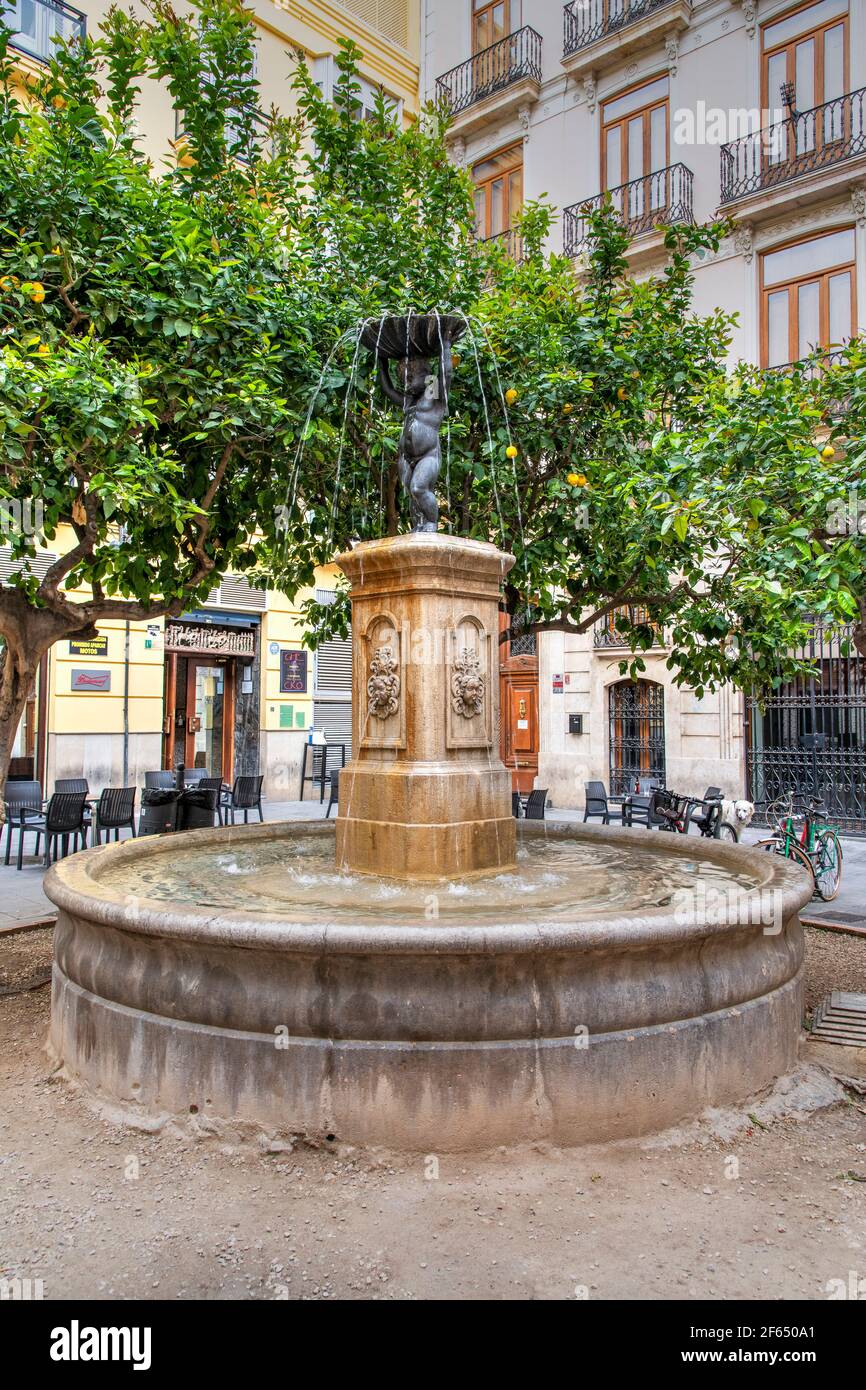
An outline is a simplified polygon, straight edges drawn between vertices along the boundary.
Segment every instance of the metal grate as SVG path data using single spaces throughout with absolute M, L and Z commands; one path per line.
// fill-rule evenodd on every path
M 748 700 L 749 745 L 747 763 L 750 799 L 764 805 L 790 793 L 822 799 L 829 820 L 849 831 L 866 831 L 866 663 L 853 651 L 850 626 L 834 632 L 817 624 L 807 648 L 802 653 L 818 670 L 815 678 L 800 677 L 766 694 L 761 705 L 756 697 Z
M 51 552 L 40 551 L 32 558 L 25 560 L 17 559 L 13 560 L 11 548 L 3 545 L 0 549 L 0 583 L 8 584 L 12 575 L 19 572 L 24 568 L 41 581 L 59 556 Z
M 866 915 L 862 912 L 857 913 L 844 911 L 836 909 L 814 908 L 808 908 L 801 911 L 801 922 L 806 925 L 842 932 L 866 936 Z
M 834 991 L 820 1003 L 815 1014 L 812 1029 L 812 1037 L 822 1041 L 857 1047 L 866 1047 L 866 994 Z

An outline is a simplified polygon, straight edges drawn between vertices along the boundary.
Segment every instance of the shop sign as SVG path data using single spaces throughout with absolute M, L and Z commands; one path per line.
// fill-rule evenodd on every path
M 111 671 L 104 669 L 87 669 L 73 668 L 71 675 L 71 688 L 72 692 L 91 693 L 104 693 L 111 690 Z
M 308 655 L 307 650 L 283 649 L 280 653 L 280 693 L 305 694 L 307 689 Z
M 91 658 L 108 656 L 108 638 L 106 634 L 100 634 L 91 639 L 77 638 L 70 638 L 69 643 L 69 654 Z
M 170 652 L 254 657 L 255 653 L 255 631 L 207 624 L 181 623 L 170 622 L 165 628 L 165 650 Z

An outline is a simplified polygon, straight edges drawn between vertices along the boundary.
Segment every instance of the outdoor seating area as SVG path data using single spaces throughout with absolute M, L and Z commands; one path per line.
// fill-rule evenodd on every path
M 123 830 L 134 836 L 231 825 L 249 822 L 252 812 L 264 823 L 262 799 L 263 775 L 237 777 L 231 785 L 208 775 L 207 769 L 184 768 L 182 789 L 174 770 L 162 769 L 145 772 L 144 787 L 104 787 L 97 797 L 91 796 L 87 778 L 56 778 L 52 794 L 46 797 L 40 781 L 10 779 L 5 790 L 6 824 L 4 864 L 8 866 L 15 848 L 17 870 L 23 869 L 25 858 L 39 860 L 44 867 L 79 850 L 119 840 Z M 140 812 L 135 811 L 140 792 Z
M 688 835 L 692 827 L 704 838 L 737 838 L 733 827 L 725 826 L 722 816 L 723 808 L 721 787 L 708 786 L 702 795 L 681 795 L 663 787 L 657 779 L 635 777 L 635 790 L 610 795 L 603 781 L 585 782 L 585 801 L 584 822 L 599 820 L 603 825 L 618 824 L 629 827 L 637 826 Z

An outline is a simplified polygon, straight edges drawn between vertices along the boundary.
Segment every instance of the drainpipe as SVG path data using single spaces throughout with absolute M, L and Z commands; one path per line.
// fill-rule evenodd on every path
M 126 619 L 125 626 L 124 674 L 123 715 L 123 761 L 122 786 L 128 786 L 129 764 L 129 668 L 130 646 L 130 622 Z

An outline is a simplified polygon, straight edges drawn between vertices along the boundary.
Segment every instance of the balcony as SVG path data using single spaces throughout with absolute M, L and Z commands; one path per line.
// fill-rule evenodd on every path
M 564 35 L 563 66 L 570 74 L 579 77 L 595 69 L 658 43 L 669 35 L 675 35 L 689 26 L 691 16 L 692 0 L 572 0 L 564 9 Z
M 650 621 L 647 608 L 629 606 L 616 609 L 607 614 L 605 618 L 595 625 L 593 636 L 594 649 L 618 649 L 633 650 L 629 636 L 617 629 L 617 619 L 621 617 L 628 621 L 632 626 L 648 626 L 653 632 L 652 646 L 661 647 L 665 645 L 664 630 L 657 624 Z
M 55 39 L 65 41 L 76 38 L 83 40 L 86 33 L 86 19 L 84 14 L 59 0 L 13 0 L 10 8 L 1 10 L 0 21 L 11 30 L 10 48 L 41 64 L 48 64 L 56 47 Z
M 609 198 L 625 226 L 634 239 L 643 236 L 658 228 L 676 224 L 693 224 L 693 173 L 684 164 L 675 164 L 568 207 L 563 212 L 564 248 L 567 255 L 574 257 L 583 254 L 587 247 L 589 237 L 588 220 L 591 212 L 602 207 Z
M 498 247 L 514 261 L 520 263 L 524 260 L 523 239 L 522 234 L 515 228 L 510 229 L 486 238 L 482 238 L 482 244 L 489 248 Z
M 493 122 L 515 115 L 521 108 L 537 101 L 541 82 L 542 38 L 533 28 L 525 26 L 446 73 L 437 80 L 437 96 L 448 108 L 452 119 L 451 131 L 453 135 L 467 136 Z
M 804 112 L 796 112 L 786 120 L 760 131 L 753 131 L 721 148 L 721 206 L 736 205 L 738 213 L 756 219 L 771 215 L 790 203 L 803 204 L 825 198 L 828 194 L 848 188 L 852 180 L 861 178 L 866 171 L 866 87 Z

